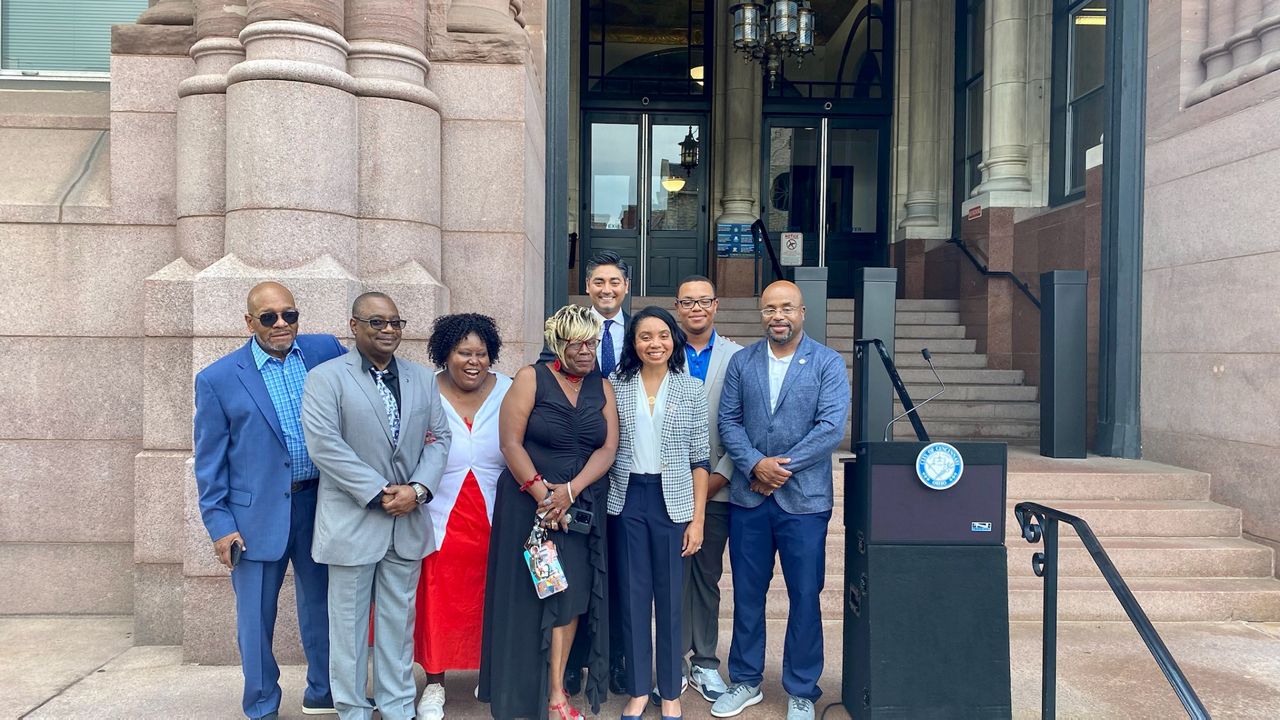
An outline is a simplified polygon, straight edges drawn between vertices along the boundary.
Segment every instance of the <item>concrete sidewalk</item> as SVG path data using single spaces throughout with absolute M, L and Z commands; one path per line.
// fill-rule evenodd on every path
M 0 694 L 0 718 L 142 719 L 147 718 L 239 719 L 240 673 L 238 667 L 182 665 L 180 647 L 133 647 L 131 617 L 15 617 L 0 620 L 0 673 L 5 691 Z M 1132 627 L 1126 623 L 1061 623 L 1059 637 L 1059 718 L 1175 718 L 1183 716 L 1180 706 Z M 1158 626 L 1163 638 L 1214 718 L 1280 718 L 1280 624 L 1232 623 L 1169 623 Z M 1011 627 L 1014 717 L 1039 718 L 1040 668 L 1040 624 L 1016 621 Z M 747 720 L 785 717 L 785 697 L 777 679 L 781 662 L 781 627 L 770 626 L 766 701 L 739 716 Z M 471 698 L 476 672 L 458 672 L 447 677 L 449 719 L 490 718 L 486 707 Z M 840 624 L 828 620 L 824 697 L 817 705 L 819 712 L 839 697 Z M 305 680 L 302 666 L 284 667 L 282 719 L 301 720 L 300 700 Z M 708 705 L 694 693 L 684 695 L 685 717 L 696 720 L 709 717 Z M 600 717 L 617 718 L 622 703 L 614 699 L 603 710 Z M 834 707 L 827 718 L 848 718 L 842 708 Z

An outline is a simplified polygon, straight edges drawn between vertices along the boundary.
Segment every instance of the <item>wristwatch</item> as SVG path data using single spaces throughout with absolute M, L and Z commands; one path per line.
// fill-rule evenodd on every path
M 422 483 L 410 483 L 416 494 L 416 500 L 419 505 L 429 502 L 432 498 L 432 494 Z

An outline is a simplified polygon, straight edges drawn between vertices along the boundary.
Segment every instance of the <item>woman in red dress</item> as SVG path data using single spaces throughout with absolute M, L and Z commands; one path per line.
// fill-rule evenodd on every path
M 418 590 L 414 657 L 427 673 L 427 685 L 417 710 L 419 720 L 442 720 L 444 716 L 444 673 L 448 670 L 474 670 L 479 668 L 487 559 L 496 483 L 506 464 L 499 447 L 498 420 L 500 406 L 512 379 L 490 369 L 502 345 L 493 319 L 477 314 L 444 315 L 435 321 L 429 341 L 430 360 L 440 369 L 435 378 L 453 434 L 448 460 L 439 490 L 428 505 L 439 549 L 425 559 Z

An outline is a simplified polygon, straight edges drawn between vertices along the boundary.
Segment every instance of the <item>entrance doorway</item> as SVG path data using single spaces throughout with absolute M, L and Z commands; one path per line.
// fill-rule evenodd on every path
M 583 161 L 583 226 L 585 257 L 602 250 L 613 250 L 632 266 L 632 292 L 637 295 L 674 295 L 682 277 L 703 272 L 706 264 L 708 216 L 705 162 L 690 167 L 681 166 L 681 144 L 691 137 L 699 142 L 704 136 L 706 116 L 702 114 L 626 112 L 588 112 L 584 114 L 585 151 Z
M 882 117 L 852 118 L 773 116 L 764 118 L 763 219 L 772 239 L 777 243 L 784 232 L 799 232 L 803 236 L 802 265 L 828 267 L 830 297 L 851 297 L 853 273 L 858 267 L 887 265 L 887 201 L 884 196 L 888 183 L 888 130 Z

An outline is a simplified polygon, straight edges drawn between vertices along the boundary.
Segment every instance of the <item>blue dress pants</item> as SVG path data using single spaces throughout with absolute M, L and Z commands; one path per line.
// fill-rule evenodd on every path
M 766 594 L 774 573 L 775 555 L 779 556 L 789 601 L 783 656 L 782 686 L 791 695 L 815 701 L 822 695 L 817 684 L 824 667 L 823 634 L 819 597 L 824 585 L 826 537 L 831 511 L 811 514 L 791 514 L 782 509 L 771 496 L 757 507 L 749 508 L 731 505 L 729 516 L 729 551 L 734 592 L 733 634 L 728 663 L 731 682 L 758 686 L 763 678 L 766 648 L 765 619 Z
M 665 502 L 660 475 L 631 474 L 623 509 L 617 519 L 617 544 L 614 549 L 621 590 L 618 601 L 624 652 L 627 693 L 633 697 L 646 696 L 653 687 L 654 645 L 650 638 L 653 618 L 652 610 L 656 609 L 656 653 L 657 687 L 662 699 L 673 700 L 680 696 L 682 672 L 681 620 L 683 594 L 684 560 L 681 556 L 685 524 L 670 521 Z
M 317 489 L 313 487 L 292 493 L 290 531 L 283 558 L 273 561 L 257 561 L 242 559 L 232 571 L 231 578 L 236 597 L 237 637 L 245 682 L 242 705 L 247 718 L 259 718 L 280 709 L 281 691 L 278 683 L 280 672 L 272 650 L 279 595 L 288 565 L 293 562 L 295 591 L 301 638 L 307 662 L 307 687 L 303 694 L 307 701 L 322 704 L 330 703 L 327 591 L 328 575 L 327 566 L 315 562 L 311 556 Z

